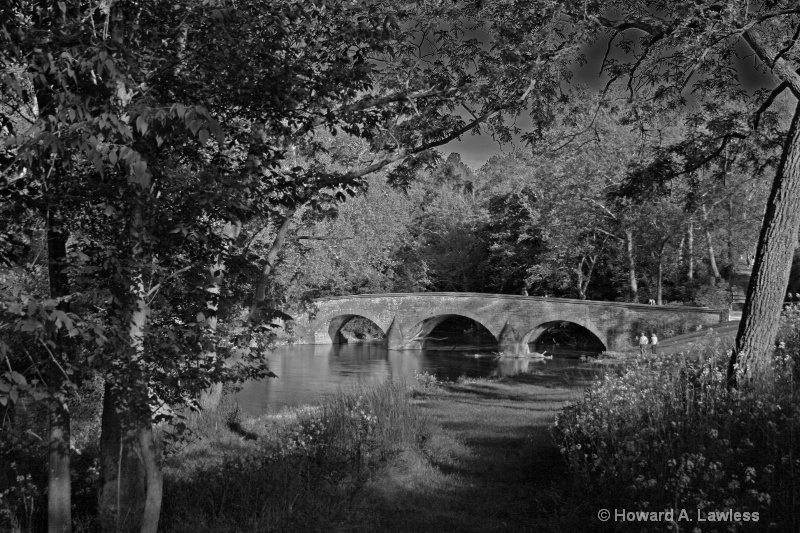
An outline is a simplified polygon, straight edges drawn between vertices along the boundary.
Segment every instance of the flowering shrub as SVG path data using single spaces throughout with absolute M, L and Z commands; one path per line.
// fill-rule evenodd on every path
M 285 455 L 300 454 L 311 457 L 325 456 L 328 460 L 357 461 L 366 456 L 379 445 L 377 437 L 378 421 L 377 417 L 372 411 L 371 406 L 366 403 L 363 396 L 341 396 L 336 401 L 323 405 L 321 409 L 314 411 L 306 411 L 293 423 L 288 425 L 281 440 L 281 452 Z
M 414 377 L 416 384 L 416 389 L 426 391 L 432 390 L 436 388 L 442 384 L 438 381 L 435 375 L 431 374 L 426 371 L 421 373 L 415 371 Z
M 800 481 L 800 440 L 795 436 L 800 424 L 800 397 L 797 392 L 796 363 L 799 351 L 800 313 L 796 308 L 784 315 L 781 328 L 782 347 L 776 350 L 772 363 L 773 381 L 748 391 L 726 389 L 727 355 L 718 342 L 710 342 L 686 354 L 640 358 L 615 375 L 609 375 L 586 390 L 584 400 L 558 415 L 553 431 L 575 477 L 586 490 L 617 499 L 608 505 L 616 508 L 725 510 L 760 512 L 760 523 L 694 524 L 698 531 L 719 531 L 767 529 L 773 523 L 773 530 L 797 530 L 797 496 L 792 490 Z M 664 524 L 664 530 L 673 530 L 673 524 Z
M 298 412 L 297 418 L 286 425 L 279 439 L 280 453 L 284 455 L 301 455 L 327 461 L 354 464 L 365 463 L 393 452 L 400 443 L 410 441 L 419 431 L 420 421 L 410 404 L 408 390 L 404 384 L 387 381 L 375 386 L 357 386 L 351 391 L 338 393 L 316 409 Z

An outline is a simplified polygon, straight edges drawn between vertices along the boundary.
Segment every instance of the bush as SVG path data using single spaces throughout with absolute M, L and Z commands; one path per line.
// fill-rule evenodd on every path
M 685 355 L 641 358 L 614 375 L 608 375 L 587 390 L 583 401 L 565 410 L 557 419 L 553 430 L 581 491 L 615 501 L 604 501 L 604 507 L 644 510 L 687 509 L 695 520 L 697 510 L 759 512 L 759 523 L 694 524 L 695 531 L 764 530 L 797 531 L 798 496 L 793 488 L 800 482 L 800 440 L 795 437 L 800 424 L 800 397 L 797 392 L 796 364 L 800 346 L 800 311 L 793 309 L 783 317 L 781 332 L 783 347 L 776 350 L 773 363 L 774 380 L 753 390 L 741 391 L 726 389 L 727 353 L 717 344 L 706 344 Z M 665 523 L 664 530 L 673 526 Z
M 415 371 L 415 377 L 414 375 L 415 382 L 414 389 L 417 391 L 431 391 L 441 387 L 441 382 L 436 378 L 435 374 L 431 374 L 426 371 L 421 373 Z

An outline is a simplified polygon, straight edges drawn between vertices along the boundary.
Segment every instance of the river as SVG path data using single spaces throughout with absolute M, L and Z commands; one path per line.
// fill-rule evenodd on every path
M 379 380 L 389 377 L 413 382 L 415 374 L 427 372 L 441 380 L 456 380 L 459 376 L 478 377 L 571 368 L 580 366 L 580 355 L 596 355 L 596 353 L 537 346 L 538 352 L 547 349 L 547 354 L 555 353 L 554 359 L 536 359 L 497 357 L 491 350 L 450 351 L 436 350 L 420 350 L 400 351 L 388 350 L 382 343 L 354 343 L 331 345 L 291 345 L 279 347 L 269 354 L 269 369 L 280 377 L 246 382 L 235 398 L 243 412 L 252 415 L 276 413 L 285 408 L 319 403 L 326 395 L 331 394 L 353 382 Z

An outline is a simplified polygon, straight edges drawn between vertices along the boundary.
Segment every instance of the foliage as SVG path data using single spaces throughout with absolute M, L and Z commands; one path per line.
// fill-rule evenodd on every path
M 528 188 L 519 191 L 490 199 L 488 208 L 489 222 L 486 230 L 488 234 L 487 238 L 489 255 L 487 268 L 490 281 L 489 288 L 498 293 L 519 293 L 530 284 L 538 284 L 542 276 L 536 273 L 535 257 L 543 252 L 544 245 L 542 235 L 544 223 L 537 205 L 538 201 L 536 192 Z M 533 258 L 534 266 L 528 266 Z
M 604 506 L 659 511 L 666 509 L 699 509 L 704 512 L 726 509 L 761 513 L 759 524 L 725 524 L 735 529 L 794 529 L 796 498 L 791 488 L 796 484 L 798 444 L 792 435 L 800 420 L 800 404 L 797 397 L 796 365 L 800 357 L 797 345 L 799 309 L 793 308 L 782 317 L 781 335 L 784 343 L 773 355 L 771 382 L 764 381 L 762 389 L 745 391 L 728 389 L 726 381 L 727 354 L 712 342 L 689 353 L 643 358 L 588 388 L 584 400 L 560 413 L 554 428 L 556 437 L 575 477 L 587 495 L 606 498 Z M 716 531 L 714 523 L 701 530 Z
M 435 374 L 431 374 L 426 371 L 419 373 L 415 371 L 415 388 L 422 392 L 429 392 L 435 390 L 440 387 L 441 383 L 436 377 Z
M 362 488 L 374 466 L 408 447 L 416 447 L 424 428 L 424 421 L 410 403 L 407 388 L 401 383 L 387 381 L 379 383 L 362 384 L 336 394 L 318 406 L 283 414 L 276 420 L 237 421 L 254 432 L 259 438 L 248 445 L 237 439 L 226 446 L 237 451 L 217 461 L 204 463 L 181 475 L 167 467 L 165 523 L 165 531 L 207 531 L 222 528 L 257 530 L 315 529 L 317 524 L 324 524 L 343 519 L 352 498 Z M 214 435 L 212 439 L 194 444 L 171 459 L 170 464 L 181 463 L 187 467 L 185 459 L 213 445 L 218 437 Z M 224 412 L 217 414 L 218 424 L 224 425 L 231 417 Z M 212 427 L 205 422 L 202 427 Z
M 0 253 L 5 263 L 18 262 L 30 247 L 30 232 L 15 240 L 20 225 L 7 221 L 29 217 L 46 228 L 48 247 L 49 294 L 27 294 L 15 287 L 2 297 L 4 323 L 38 348 L 28 375 L 17 365 L 2 377 L 2 402 L 18 403 L 21 392 L 60 403 L 75 371 L 102 370 L 110 397 L 104 420 L 149 439 L 152 420 L 173 417 L 172 407 L 196 407 L 199 394 L 213 384 L 261 375 L 266 369 L 253 341 L 272 326 L 260 323 L 275 256 L 283 245 L 287 229 L 298 211 L 323 209 L 364 187 L 364 177 L 396 161 L 391 178 L 401 184 L 419 166 L 436 159 L 430 150 L 482 125 L 503 139 L 518 130 L 507 122 L 528 110 L 540 127 L 548 120 L 567 46 L 549 37 L 564 25 L 555 6 L 534 14 L 471 6 L 465 12 L 457 2 L 301 2 L 296 0 L 228 2 L 91 2 L 79 4 L 19 1 L 3 4 L 0 56 L 0 110 L 3 214 Z M 249 224 L 275 228 L 258 278 L 228 289 L 237 274 L 232 254 L 248 247 L 240 228 Z M 316 156 L 326 150 L 315 133 L 347 134 L 367 142 L 374 156 L 359 168 L 330 168 Z M 129 515 L 134 523 L 141 503 L 150 528 L 157 527 L 159 498 L 121 501 L 136 508 L 129 514 L 109 491 L 120 490 L 110 477 L 103 483 L 106 523 L 113 524 L 113 513 Z M 394 260 L 385 253 L 356 287 L 383 288 Z M 499 61 L 520 56 L 544 58 L 522 69 L 498 69 Z M 494 46 L 485 47 L 464 33 L 479 27 L 493 36 Z M 64 371 L 46 384 L 34 375 L 52 362 Z M 148 491 L 160 484 L 155 458 L 148 455 Z M 115 476 L 113 444 L 108 440 L 106 475 Z M 453 112 L 459 103 L 478 113 L 468 121 Z M 68 504 L 52 527 L 69 529 Z M 313 155 L 305 161 L 291 161 L 296 148 Z M 400 274 L 413 281 L 424 280 L 424 270 Z M 247 299 L 237 301 L 245 286 L 256 288 Z M 279 293 L 272 299 L 280 308 L 287 302 Z M 68 453 L 63 453 L 59 464 L 68 468 Z M 6 358 L 12 345 L 4 343 L 1 357 Z M 518 31 L 506 33 L 512 20 Z

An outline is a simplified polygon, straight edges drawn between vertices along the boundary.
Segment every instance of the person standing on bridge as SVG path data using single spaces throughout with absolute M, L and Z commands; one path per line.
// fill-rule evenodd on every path
M 648 341 L 647 337 L 643 331 L 639 339 L 640 354 L 644 356 L 646 353 L 647 349 Z
M 651 346 L 651 351 L 653 355 L 657 354 L 658 343 L 658 339 L 656 333 L 657 332 L 653 332 L 651 336 L 650 344 Z

